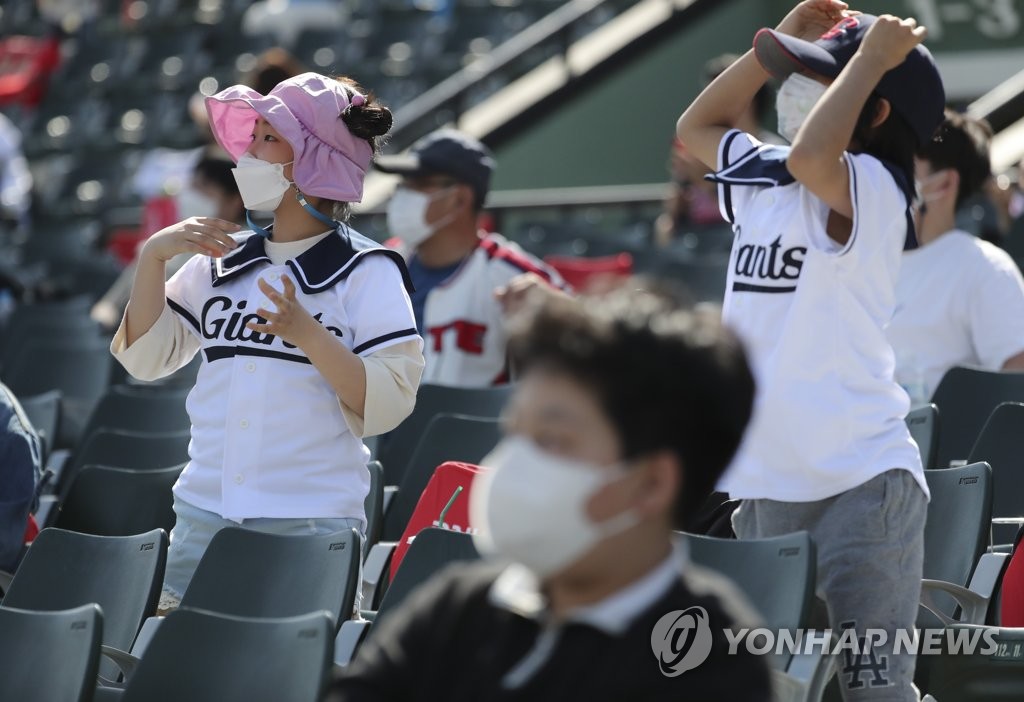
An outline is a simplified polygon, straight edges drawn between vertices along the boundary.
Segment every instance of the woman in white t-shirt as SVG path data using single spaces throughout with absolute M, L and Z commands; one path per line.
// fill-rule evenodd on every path
M 732 521 L 740 538 L 764 537 L 801 530 L 810 531 L 818 549 L 818 589 L 827 603 L 832 631 L 853 628 L 861 641 L 869 629 L 887 631 L 888 643 L 840 659 L 839 678 L 846 700 L 915 700 L 913 655 L 893 655 L 896 631 L 914 626 L 920 589 L 927 490 L 918 450 L 902 421 L 910 402 L 893 378 L 893 354 L 883 331 L 894 309 L 894 290 L 902 248 L 914 240 L 909 208 L 913 195 L 914 146 L 930 139 L 943 114 L 944 92 L 934 61 L 920 44 L 926 32 L 912 20 L 856 14 L 836 0 L 809 0 L 798 5 L 775 29 L 759 31 L 749 52 L 702 92 L 679 120 L 678 133 L 693 154 L 715 169 L 723 215 L 734 224 L 735 236 L 723 315 L 747 345 L 758 385 L 754 417 L 741 451 L 718 488 L 743 501 Z M 770 76 L 783 80 L 778 95 L 779 131 L 793 146 L 769 146 L 733 128 L 736 116 Z
M 155 233 L 141 249 L 130 302 L 111 348 L 117 358 L 135 376 L 148 380 L 175 371 L 200 351 L 204 359 L 186 405 L 192 422 L 191 458 L 174 488 L 175 527 L 172 531 L 161 608 L 173 607 L 183 594 L 210 539 L 221 527 L 234 526 L 281 534 L 326 533 L 350 528 L 365 531 L 363 502 L 369 488 L 368 452 L 360 438 L 393 429 L 411 411 L 423 366 L 422 343 L 415 330 L 407 272 L 401 257 L 354 232 L 344 223 L 351 204 L 362 197 L 363 180 L 380 137 L 391 128 L 391 113 L 351 81 L 307 73 L 283 81 L 265 97 L 244 86 L 233 86 L 206 100 L 212 129 L 218 141 L 237 162 L 234 174 L 247 211 L 273 212 L 273 226 L 267 230 L 248 220 L 251 232 L 216 218 L 194 217 Z M 168 261 L 182 253 L 197 253 L 166 283 L 163 272 Z

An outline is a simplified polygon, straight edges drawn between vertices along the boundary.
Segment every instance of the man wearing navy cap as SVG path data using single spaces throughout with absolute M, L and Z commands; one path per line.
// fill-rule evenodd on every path
M 494 294 L 519 275 L 532 274 L 559 288 L 565 286 L 556 272 L 499 235 L 482 233 L 478 228 L 478 219 L 488 192 L 495 163 L 490 150 L 475 138 L 453 129 L 440 129 L 422 138 L 403 154 L 378 157 L 374 165 L 381 171 L 401 175 L 402 179 L 387 207 L 389 233 L 400 240 L 416 290 L 412 300 L 418 330 L 425 340 L 426 367 L 423 382 L 464 387 L 484 387 L 507 382 L 506 339 L 502 309 Z

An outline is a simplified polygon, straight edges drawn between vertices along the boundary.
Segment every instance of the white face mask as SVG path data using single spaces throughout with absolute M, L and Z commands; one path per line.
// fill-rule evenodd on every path
M 447 215 L 435 223 L 426 222 L 426 213 L 429 206 L 434 199 L 450 191 L 450 187 L 431 194 L 423 193 L 399 186 L 388 203 L 386 213 L 387 228 L 390 234 L 398 238 L 408 246 L 414 248 L 431 237 L 437 230 L 452 220 L 454 213 Z
M 813 107 L 821 99 L 828 87 L 802 74 L 794 73 L 784 80 L 777 93 L 776 106 L 778 117 L 778 133 L 789 142 L 793 141 L 799 129 L 806 119 Z
M 215 217 L 219 209 L 216 201 L 203 193 L 191 187 L 187 187 L 179 192 L 175 198 L 178 216 L 181 220 L 192 217 Z
M 241 156 L 232 171 L 245 207 L 250 211 L 269 212 L 276 210 L 282 201 L 285 193 L 293 185 L 284 175 L 284 167 L 291 163 L 271 163 L 257 158 L 247 153 Z
M 471 493 L 470 506 L 470 523 L 478 530 L 474 535 L 474 542 L 480 552 L 502 555 L 522 564 L 542 579 L 564 570 L 578 560 L 600 541 L 635 525 L 640 520 L 635 513 L 628 511 L 600 523 L 593 522 L 586 514 L 586 504 L 593 495 L 605 485 L 621 477 L 621 466 L 601 467 L 557 456 L 541 450 L 533 441 L 520 437 L 504 439 L 481 464 L 493 469 L 479 475 Z

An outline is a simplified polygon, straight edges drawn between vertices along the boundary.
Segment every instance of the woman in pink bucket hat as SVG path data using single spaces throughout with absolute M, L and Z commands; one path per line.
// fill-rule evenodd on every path
M 365 173 L 392 120 L 391 113 L 352 81 L 307 72 L 279 83 L 266 97 L 244 86 L 233 86 L 206 100 L 213 134 L 237 163 L 234 173 L 247 211 L 273 213 L 273 225 L 265 230 L 247 217 L 251 232 L 218 218 L 191 218 L 160 231 L 148 240 L 141 252 L 130 303 L 110 349 L 134 377 L 149 381 L 173 372 L 201 351 L 204 360 L 186 405 L 192 421 L 190 459 L 174 488 L 175 527 L 172 531 L 161 609 L 170 609 L 181 598 L 210 539 L 222 528 L 233 525 L 278 534 L 306 534 L 365 528 L 364 500 L 369 488 L 368 451 L 361 438 L 390 431 L 411 412 L 423 366 L 422 341 L 417 334 L 409 297 L 410 281 L 402 257 L 355 232 L 346 223 L 351 203 L 360 201 Z M 165 284 L 164 267 L 168 259 L 185 252 L 197 254 Z

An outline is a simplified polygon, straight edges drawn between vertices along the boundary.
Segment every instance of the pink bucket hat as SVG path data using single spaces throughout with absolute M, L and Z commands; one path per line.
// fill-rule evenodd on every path
M 256 120 L 261 116 L 292 146 L 294 154 L 293 180 L 303 194 L 344 202 L 357 202 L 361 199 L 365 174 L 371 163 L 373 153 L 369 142 L 351 133 L 340 116 L 350 105 L 363 105 L 366 97 L 339 82 L 316 73 L 308 72 L 282 81 L 266 97 L 243 85 L 232 86 L 206 99 L 210 125 L 216 139 L 235 161 L 249 148 Z

